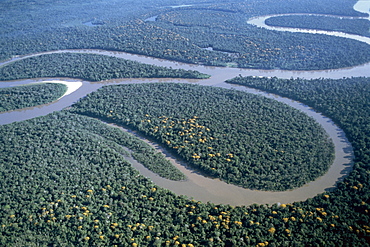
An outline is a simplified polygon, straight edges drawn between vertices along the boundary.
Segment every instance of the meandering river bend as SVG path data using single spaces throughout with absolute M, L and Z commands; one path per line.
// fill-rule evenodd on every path
M 220 87 L 245 91 L 249 93 L 257 94 L 277 100 L 287 104 L 304 112 L 319 122 L 332 139 L 335 145 L 335 160 L 325 175 L 297 189 L 281 192 L 274 192 L 250 190 L 231 185 L 217 179 L 213 179 L 202 176 L 177 160 L 162 148 L 153 143 L 151 144 L 161 151 L 187 176 L 188 180 L 177 182 L 164 179 L 153 173 L 134 160 L 129 160 L 140 173 L 149 178 L 159 186 L 166 188 L 178 194 L 185 195 L 204 202 L 210 201 L 216 203 L 235 205 L 249 205 L 255 203 L 261 204 L 286 203 L 305 200 L 325 191 L 335 188 L 335 184 L 351 171 L 353 157 L 353 150 L 343 131 L 336 126 L 331 120 L 300 103 L 292 100 L 245 87 L 227 84 L 223 81 L 239 75 L 246 76 L 265 76 L 269 77 L 276 76 L 282 78 L 300 77 L 308 79 L 313 78 L 338 78 L 356 76 L 370 76 L 370 63 L 350 68 L 316 71 L 259 70 L 202 66 L 187 64 L 121 52 L 114 52 L 99 50 L 58 50 L 19 57 L 0 63 L 0 66 L 22 59 L 43 54 L 70 52 L 77 53 L 91 53 L 118 57 L 155 65 L 177 68 L 196 70 L 211 75 L 210 79 L 200 80 L 174 79 L 120 79 L 98 82 L 90 82 L 67 78 L 44 78 L 4 82 L 0 82 L 2 88 L 31 83 L 47 81 L 65 81 L 82 83 L 82 86 L 75 91 L 50 104 L 8 112 L 0 113 L 0 124 L 8 124 L 16 121 L 20 121 L 47 114 L 68 107 L 81 98 L 105 85 L 138 83 L 163 82 L 193 83 L 203 85 Z M 261 18 L 255 18 L 253 24 L 264 23 Z M 345 36 L 347 38 L 362 39 L 362 37 Z M 370 45 L 370 40 L 360 40 Z

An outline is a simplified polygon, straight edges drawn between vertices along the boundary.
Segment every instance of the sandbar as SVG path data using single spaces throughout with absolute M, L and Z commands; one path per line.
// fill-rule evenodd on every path
M 82 82 L 80 81 L 68 81 L 55 80 L 51 81 L 43 81 L 43 83 L 58 83 L 63 84 L 67 86 L 67 90 L 58 100 L 65 96 L 66 96 L 72 93 L 78 89 L 82 86 Z

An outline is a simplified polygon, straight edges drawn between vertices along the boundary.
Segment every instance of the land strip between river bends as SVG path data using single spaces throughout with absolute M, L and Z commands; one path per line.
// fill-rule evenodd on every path
M 347 38 L 357 40 L 365 43 L 370 45 L 370 37 L 366 37 L 354 34 L 344 33 L 346 32 L 330 31 L 320 30 L 301 28 L 296 28 L 273 26 L 268 25 L 264 22 L 268 19 L 274 17 L 279 17 L 300 15 L 309 16 L 317 16 L 337 18 L 354 19 L 359 19 L 370 20 L 370 1 L 359 1 L 353 6 L 356 11 L 368 14 L 368 17 L 356 17 L 340 16 L 336 16 L 320 14 L 294 13 L 284 14 L 275 14 L 263 16 L 255 17 L 251 18 L 246 22 L 252 25 L 270 30 L 283 31 L 302 33 L 323 34 L 327 35 Z
M 253 18 L 249 20 L 248 21 L 249 24 L 253 25 L 270 30 L 283 31 L 302 33 L 321 34 L 339 37 L 354 39 L 359 41 L 364 42 L 367 44 L 370 44 L 370 38 L 358 35 L 335 31 L 330 31 L 320 30 L 301 28 L 293 28 L 285 27 L 271 26 L 266 24 L 265 21 L 270 18 L 275 17 L 283 16 L 302 15 L 311 15 L 309 14 L 279 14 L 275 15 L 271 15 Z M 314 15 L 317 16 L 326 16 L 324 15 Z

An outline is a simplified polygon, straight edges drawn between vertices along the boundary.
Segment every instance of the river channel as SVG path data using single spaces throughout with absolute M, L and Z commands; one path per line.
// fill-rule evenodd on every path
M 186 181 L 177 182 L 164 179 L 153 173 L 132 159 L 130 161 L 135 168 L 139 170 L 141 174 L 147 177 L 159 186 L 170 190 L 177 194 L 186 195 L 200 201 L 237 205 L 285 203 L 305 200 L 323 192 L 334 189 L 337 182 L 341 180 L 351 171 L 353 156 L 352 148 L 343 131 L 336 126 L 331 120 L 300 103 L 292 100 L 245 87 L 227 84 L 223 81 L 239 75 L 246 76 L 264 76 L 269 77 L 276 76 L 282 78 L 294 78 L 299 77 L 308 79 L 313 78 L 338 78 L 356 76 L 370 76 L 370 63 L 350 68 L 330 70 L 312 71 L 261 70 L 215 67 L 210 67 L 198 65 L 193 65 L 121 52 L 114 52 L 99 50 L 60 50 L 17 57 L 11 60 L 0 63 L 0 66 L 22 59 L 43 54 L 70 52 L 77 53 L 91 53 L 118 57 L 155 65 L 177 68 L 196 70 L 211 75 L 209 79 L 200 80 L 178 79 L 120 79 L 98 82 L 90 82 L 67 78 L 46 78 L 1 82 L 1 87 L 8 87 L 38 82 L 51 81 L 55 82 L 59 81 L 76 82 L 83 85 L 75 91 L 50 104 L 8 112 L 0 114 L 0 124 L 7 124 L 40 116 L 68 107 L 81 98 L 105 85 L 159 82 L 167 82 L 190 83 L 245 91 L 249 93 L 258 94 L 287 104 L 304 112 L 321 124 L 335 144 L 335 160 L 325 175 L 297 189 L 281 192 L 274 192 L 250 190 L 231 185 L 219 180 L 205 177 L 191 169 L 185 164 L 177 160 L 156 144 L 151 144 L 164 153 L 187 177 Z

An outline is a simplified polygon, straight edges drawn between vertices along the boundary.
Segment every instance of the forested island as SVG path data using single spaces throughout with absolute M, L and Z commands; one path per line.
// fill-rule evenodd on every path
M 210 77 L 197 71 L 189 71 L 182 69 L 174 69 L 146 64 L 119 58 L 102 55 L 90 54 L 57 53 L 55 54 L 49 54 L 32 57 L 13 62 L 8 65 L 0 67 L 0 80 L 10 80 L 49 77 L 66 77 L 77 78 L 92 81 L 98 81 L 121 78 L 187 78 L 202 79 Z
M 183 247 L 210 246 L 368 246 L 370 241 L 370 172 L 370 77 L 357 77 L 337 79 L 282 79 L 274 77 L 237 77 L 226 81 L 231 84 L 256 88 L 302 102 L 330 118 L 342 129 L 354 148 L 354 164 L 348 176 L 342 178 L 335 187 L 306 200 L 292 203 L 258 204 L 236 206 L 200 202 L 159 187 L 139 173 L 127 160 L 132 157 L 160 176 L 177 181 L 186 180 L 185 176 L 160 153 L 142 141 L 116 127 L 108 126 L 111 122 L 139 131 L 168 149 L 179 158 L 208 176 L 217 177 L 227 182 L 258 190 L 286 190 L 302 185 L 325 173 L 333 160 L 333 147 L 325 132 L 314 120 L 288 106 L 239 91 L 188 84 L 162 83 L 106 86 L 69 105 L 66 109 L 43 116 L 0 126 L 0 246 L 179 246 Z M 246 24 L 249 18 L 268 14 L 307 13 L 363 17 L 367 15 L 353 10 L 354 0 L 258 0 L 236 1 L 201 0 L 196 3 L 180 0 L 92 1 L 88 3 L 74 0 L 46 1 L 5 0 L 0 2 L 2 13 L 0 29 L 0 60 L 15 58 L 22 55 L 64 49 L 100 49 L 129 52 L 196 64 L 272 69 L 328 69 L 359 65 L 370 61 L 370 48 L 365 43 L 322 35 L 296 34 L 265 30 Z M 94 81 L 126 77 L 162 75 L 166 77 L 208 76 L 194 71 L 169 70 L 105 56 L 66 53 L 44 55 L 18 60 L 0 68 L 3 79 L 64 76 Z M 62 84 L 40 84 L 0 90 L 2 109 L 7 110 L 26 107 L 31 100 L 33 105 L 52 101 L 66 91 Z M 350 20 L 356 32 L 363 32 L 355 20 Z M 336 24 L 331 23 L 330 28 L 337 29 Z
M 59 98 L 67 91 L 67 87 L 65 85 L 57 83 L 41 83 L 43 84 L 38 84 L 22 86 L 7 88 L 0 88 L 0 112 L 7 111 L 40 105 L 44 104 L 49 103 Z

